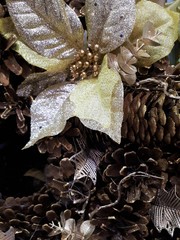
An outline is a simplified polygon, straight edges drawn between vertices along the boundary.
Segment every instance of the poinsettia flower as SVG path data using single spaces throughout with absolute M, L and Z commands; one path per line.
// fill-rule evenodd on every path
M 67 120 L 74 116 L 79 117 L 82 123 L 88 128 L 101 131 L 107 134 L 116 142 L 120 142 L 121 138 L 121 125 L 123 117 L 123 86 L 119 73 L 115 70 L 109 68 L 106 54 L 112 51 L 124 43 L 132 31 L 135 21 L 135 0 L 123 0 L 103 1 L 87 0 L 85 4 L 85 17 L 87 29 L 87 36 L 77 15 L 63 0 L 54 0 L 50 4 L 45 1 L 26 0 L 7 0 L 7 6 L 12 20 L 17 32 L 18 39 L 17 44 L 19 53 L 29 62 L 37 66 L 42 67 L 48 71 L 45 72 L 32 74 L 25 80 L 18 90 L 18 94 L 22 96 L 33 95 L 36 97 L 31 106 L 31 137 L 29 142 L 25 147 L 30 147 L 42 138 L 60 133 L 64 128 Z

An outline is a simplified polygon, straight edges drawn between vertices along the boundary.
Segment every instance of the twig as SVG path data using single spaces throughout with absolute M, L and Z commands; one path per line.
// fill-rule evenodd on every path
M 136 83 L 136 86 L 139 87 L 141 85 L 149 83 L 154 83 L 162 87 L 163 89 L 164 94 L 167 96 L 171 98 L 180 100 L 180 96 L 176 96 L 172 94 L 167 91 L 168 87 L 168 83 L 166 82 L 161 81 L 154 78 L 148 78 L 143 80 L 142 80 Z
M 92 212 L 89 215 L 90 219 L 91 218 L 95 215 L 97 211 L 105 209 L 109 207 L 113 207 L 118 204 L 121 198 L 121 190 L 122 184 L 126 182 L 126 181 L 132 177 L 143 177 L 150 178 L 150 177 L 162 180 L 164 179 L 161 177 L 156 176 L 146 173 L 139 171 L 131 173 L 130 174 L 122 179 L 119 183 L 117 189 L 118 193 L 118 197 L 115 202 L 102 206 L 101 206 L 97 208 Z

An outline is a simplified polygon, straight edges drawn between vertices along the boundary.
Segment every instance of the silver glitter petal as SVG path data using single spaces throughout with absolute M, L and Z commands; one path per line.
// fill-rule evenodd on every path
M 66 120 L 73 116 L 73 106 L 69 99 L 69 97 L 75 86 L 75 84 L 70 84 L 63 83 L 57 84 L 52 86 L 48 88 L 40 94 L 38 96 L 33 102 L 31 108 L 31 136 L 30 140 L 25 147 L 25 149 L 35 144 L 38 140 L 48 136 L 56 135 L 61 132 L 64 128 L 66 123 Z
M 106 0 L 86 0 L 85 8 L 86 10 L 86 20 L 88 32 L 88 42 L 91 44 L 99 44 L 101 53 L 107 53 L 115 49 L 123 43 L 126 42 L 125 41 L 132 31 L 135 23 L 135 15 L 136 11 L 135 6 L 135 0 L 110 0 L 112 1 Z
M 83 29 L 80 21 L 73 10 L 68 6 L 67 6 L 63 0 L 52 0 L 50 5 L 49 1 L 40 0 L 7 0 L 7 4 L 9 12 L 12 18 L 16 28 L 19 34 L 22 38 L 25 43 L 31 48 L 40 54 L 46 57 L 59 59 L 64 58 L 73 57 L 77 50 L 83 47 Z

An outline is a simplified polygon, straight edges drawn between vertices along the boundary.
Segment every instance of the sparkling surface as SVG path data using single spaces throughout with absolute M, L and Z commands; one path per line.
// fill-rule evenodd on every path
M 89 43 L 94 44 L 99 43 L 101 53 L 106 53 L 111 51 L 115 49 L 122 44 L 131 33 L 135 23 L 135 0 L 110 0 L 112 1 L 106 0 L 86 0 L 86 19 L 88 31 L 88 39 Z
M 18 32 L 23 39 L 26 44 L 41 55 L 52 58 L 57 58 L 59 59 L 64 58 L 73 57 L 77 50 L 78 49 L 83 47 L 83 29 L 80 21 L 73 10 L 68 6 L 66 6 L 63 0 L 52 0 L 50 5 L 48 1 L 40 0 L 37 1 L 33 0 L 7 0 L 7 4 L 9 12 L 12 18 L 16 28 Z
M 66 122 L 66 120 L 73 116 L 73 107 L 69 99 L 70 94 L 73 90 L 75 86 L 74 84 L 68 84 L 64 85 L 60 84 L 57 84 L 51 87 L 50 87 L 41 93 L 33 102 L 31 109 L 31 139 L 25 147 L 29 147 L 35 144 L 38 140 L 43 138 L 47 136 L 51 136 L 56 135 L 64 129 Z

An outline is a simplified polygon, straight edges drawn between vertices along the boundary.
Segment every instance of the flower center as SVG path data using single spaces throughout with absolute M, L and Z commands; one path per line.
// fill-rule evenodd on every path
M 85 50 L 81 49 L 75 56 L 75 62 L 71 65 L 70 70 L 70 77 L 71 81 L 80 80 L 82 80 L 88 77 L 88 76 L 92 76 L 94 77 L 98 76 L 99 72 L 99 63 L 98 65 L 99 59 L 99 45 L 95 44 L 96 45 L 92 46 L 89 44 L 87 49 Z

